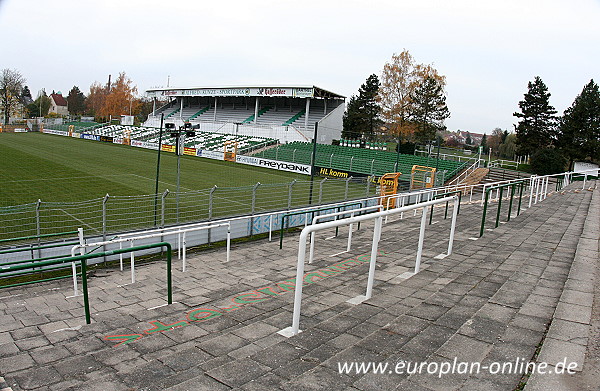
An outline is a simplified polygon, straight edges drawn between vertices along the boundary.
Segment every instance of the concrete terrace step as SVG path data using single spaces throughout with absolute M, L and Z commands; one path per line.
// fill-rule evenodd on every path
M 0 373 L 14 390 L 112 390 L 209 390 L 410 389 L 513 389 L 521 376 L 500 377 L 487 374 L 460 376 L 338 374 L 337 362 L 350 361 L 394 362 L 401 360 L 452 361 L 454 356 L 463 361 L 500 361 L 520 355 L 529 360 L 549 321 L 568 273 L 589 204 L 591 191 L 557 193 L 478 239 L 481 206 L 462 204 L 453 255 L 440 260 L 433 258 L 446 250 L 450 220 L 443 220 L 443 208 L 436 208 L 433 225 L 427 227 L 422 272 L 407 279 L 398 276 L 413 269 L 421 214 L 406 213 L 403 220 L 393 216 L 383 230 L 373 298 L 355 307 L 345 301 L 365 291 L 372 230 L 370 222 L 354 233 L 352 252 L 330 256 L 344 250 L 347 229 L 341 229 L 339 238 L 330 238 L 332 233 L 323 232 L 318 235 L 315 262 L 307 268 L 300 325 L 303 332 L 288 339 L 275 332 L 291 324 L 298 233 L 286 236 L 282 251 L 276 242 L 259 241 L 233 247 L 231 263 L 226 264 L 224 250 L 212 250 L 188 257 L 188 272 L 182 274 L 180 262 L 174 262 L 175 304 L 165 307 L 164 262 L 137 266 L 137 282 L 129 285 L 129 272 L 99 271 L 89 284 L 94 323 L 83 326 L 82 298 L 66 298 L 72 294 L 68 280 L 0 291 Z M 341 266 L 341 272 L 332 272 L 331 265 Z

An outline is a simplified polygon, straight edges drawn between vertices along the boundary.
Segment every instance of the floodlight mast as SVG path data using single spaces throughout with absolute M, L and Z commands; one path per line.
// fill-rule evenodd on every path
M 165 112 L 161 113 L 161 117 L 159 135 L 158 150 L 157 167 L 156 171 L 155 190 L 154 195 L 155 193 L 154 212 L 154 226 L 158 225 L 157 224 L 157 208 L 158 202 L 159 182 L 160 160 L 163 129 L 164 117 L 164 113 Z
M 180 159 L 182 154 L 183 156 L 185 149 L 185 140 L 186 136 L 190 137 L 194 137 L 195 133 L 192 126 L 190 122 L 185 122 L 183 126 L 180 126 L 178 130 L 174 130 L 170 135 L 176 138 L 177 171 L 176 194 L 176 222 L 179 223 L 179 210 L 180 176 Z

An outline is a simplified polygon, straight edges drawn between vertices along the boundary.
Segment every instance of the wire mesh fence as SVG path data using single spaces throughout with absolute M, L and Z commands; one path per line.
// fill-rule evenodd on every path
M 216 187 L 202 190 L 176 193 L 166 191 L 160 194 L 133 196 L 112 196 L 108 194 L 102 198 L 77 202 L 46 202 L 40 199 L 38 202 L 14 206 L 0 207 L 0 239 L 23 236 L 45 234 L 73 230 L 82 227 L 91 235 L 103 235 L 153 227 L 162 227 L 183 223 L 209 220 L 219 218 L 263 213 L 268 211 L 283 210 L 310 205 L 315 205 L 338 201 L 351 200 L 376 195 L 378 187 L 371 177 L 335 179 L 296 180 L 287 183 L 271 184 L 257 183 L 251 186 L 235 187 Z

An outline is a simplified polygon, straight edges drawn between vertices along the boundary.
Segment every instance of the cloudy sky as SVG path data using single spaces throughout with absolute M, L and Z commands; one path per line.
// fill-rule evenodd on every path
M 539 75 L 550 89 L 552 104 L 562 113 L 591 78 L 600 81 L 600 0 L 369 0 L 256 0 L 252 1 L 160 0 L 0 0 L 0 68 L 17 69 L 23 74 L 34 96 L 40 88 L 66 93 L 75 84 L 86 94 L 94 81 L 104 81 L 124 70 L 143 93 L 149 87 L 166 86 L 168 76 L 171 86 L 183 87 L 252 84 L 312 84 L 350 97 L 371 73 L 379 74 L 392 55 L 407 48 L 418 63 L 431 64 L 447 77 L 447 103 L 452 115 L 446 122 L 448 128 L 490 133 L 496 127 L 512 130 L 516 119 L 512 116 L 527 89 L 527 82 Z

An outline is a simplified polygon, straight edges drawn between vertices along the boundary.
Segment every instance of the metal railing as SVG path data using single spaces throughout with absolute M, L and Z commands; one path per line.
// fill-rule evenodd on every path
M 222 227 L 227 227 L 226 254 L 226 261 L 229 262 L 230 258 L 230 245 L 231 239 L 230 222 L 216 224 L 202 223 L 183 226 L 132 233 L 119 235 L 112 239 L 107 241 L 77 244 L 71 248 L 71 256 L 75 256 L 75 251 L 90 247 L 97 248 L 112 244 L 119 244 L 119 251 L 123 250 L 123 243 L 130 242 L 130 251 L 131 283 L 136 283 L 135 272 L 135 251 L 131 251 L 131 248 L 135 248 L 134 242 L 145 239 L 159 238 L 162 243 L 165 236 L 172 235 L 178 235 L 178 258 L 182 258 L 182 271 L 186 272 L 186 255 L 187 251 L 186 242 L 186 234 L 190 232 L 194 232 Z M 78 296 L 78 291 L 75 268 L 73 270 L 74 292 L 74 296 Z M 123 259 L 121 252 L 120 261 L 120 270 L 123 271 Z
M 417 253 L 415 263 L 415 274 L 419 272 L 422 254 L 424 237 L 427 215 L 427 207 L 439 203 L 444 203 L 447 201 L 454 201 L 454 208 L 447 255 L 451 255 L 455 230 L 458 197 L 453 196 L 389 210 L 312 225 L 305 227 L 300 234 L 298 252 L 293 316 L 292 326 L 278 332 L 281 334 L 288 337 L 296 335 L 300 332 L 299 326 L 300 318 L 305 259 L 306 255 L 306 245 L 309 234 L 326 229 L 353 224 L 363 221 L 371 220 L 375 220 L 368 277 L 366 294 L 353 299 L 353 303 L 359 303 L 372 297 L 375 268 L 379 242 L 381 237 L 383 218 L 388 215 L 400 213 L 414 209 L 422 208 L 422 215 Z
M 485 162 L 485 161 L 481 159 L 477 159 L 473 164 L 468 167 L 460 174 L 450 181 L 447 185 L 452 185 L 459 184 L 478 168 L 482 167 L 481 166 L 481 162 Z
M 480 237 L 484 236 L 485 224 L 490 192 L 497 189 L 499 191 L 497 212 L 496 217 L 495 228 L 498 227 L 500 218 L 503 195 L 503 190 L 508 187 L 510 187 L 510 202 L 508 211 L 507 222 L 511 220 L 513 200 L 515 193 L 515 187 L 519 186 L 519 198 L 517 212 L 517 216 L 520 215 L 523 191 L 525 185 L 525 181 L 521 180 L 522 181 L 508 183 L 490 187 L 485 190 L 485 196 L 483 206 L 483 211 L 480 229 Z
M 91 319 L 89 301 L 89 297 L 87 281 L 87 263 L 88 259 L 102 257 L 106 255 L 118 254 L 133 251 L 138 251 L 160 247 L 166 247 L 167 267 L 167 300 L 168 304 L 172 304 L 172 279 L 171 258 L 172 254 L 171 245 L 165 242 L 151 244 L 124 249 L 115 250 L 93 254 L 86 254 L 77 256 L 67 257 L 49 260 L 40 260 L 34 259 L 30 261 L 37 267 L 44 267 L 67 263 L 72 263 L 79 262 L 81 267 L 82 285 L 84 304 L 86 323 L 90 325 Z M 8 272 L 25 270 L 31 268 L 32 264 L 20 264 L 7 267 L 3 270 Z
M 108 194 L 101 198 L 86 201 L 68 202 L 48 202 L 41 200 L 27 204 L 12 206 L 0 206 L 0 225 L 3 229 L 0 238 L 23 237 L 30 235 L 51 234 L 52 230 L 67 231 L 83 226 L 88 233 L 101 234 L 104 238 L 110 234 L 199 221 L 301 207 L 314 204 L 365 198 L 374 195 L 375 187 L 367 177 L 363 178 L 331 179 L 313 183 L 314 190 L 312 200 L 309 198 L 311 184 L 310 180 L 299 180 L 286 183 L 257 185 L 236 187 L 214 187 L 202 190 L 177 193 L 168 191 L 156 194 L 133 196 L 113 196 Z
M 358 206 L 359 208 L 363 206 L 362 202 L 356 202 L 347 204 L 340 205 L 333 207 L 327 207 L 312 209 L 296 211 L 286 213 L 281 216 L 279 249 L 283 249 L 283 242 L 285 223 L 286 219 L 293 216 L 298 215 L 310 215 L 314 216 L 315 213 L 337 209 L 338 212 L 340 212 L 341 208 L 345 208 L 353 206 Z M 309 220 L 305 217 L 306 226 Z
M 510 167 L 516 170 L 518 168 L 519 164 L 518 162 L 514 161 L 501 159 L 497 159 L 492 161 L 488 163 L 488 168 L 498 167 L 502 168 L 506 167 Z
M 321 215 L 313 217 L 312 225 L 314 225 L 320 220 L 328 218 L 335 217 L 346 215 L 350 215 L 350 217 L 354 217 L 356 213 L 361 213 L 376 210 L 380 211 L 383 210 L 383 205 L 373 205 L 375 206 L 370 206 L 356 209 L 352 209 L 348 211 L 343 211 Z M 315 236 L 315 232 L 312 232 L 310 238 L 310 246 L 309 259 L 308 263 L 311 264 L 314 258 Z M 341 252 L 333 255 L 339 255 L 350 251 L 351 249 L 352 238 L 353 228 L 353 224 L 350 224 L 347 245 L 346 250 Z M 336 227 L 336 237 L 337 235 L 339 227 Z M 360 221 L 358 224 L 358 229 L 360 229 Z

